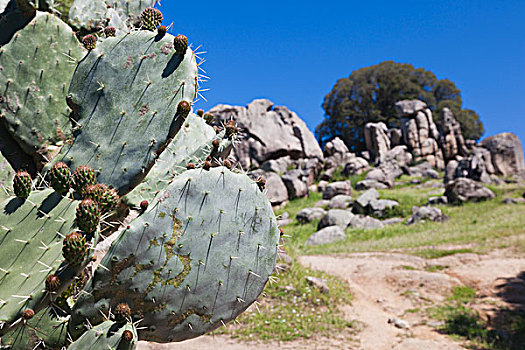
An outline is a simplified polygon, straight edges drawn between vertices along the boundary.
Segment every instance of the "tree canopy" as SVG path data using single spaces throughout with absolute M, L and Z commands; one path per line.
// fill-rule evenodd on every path
M 478 115 L 474 110 L 462 109 L 461 91 L 448 79 L 438 80 L 433 72 L 420 68 L 415 68 L 409 64 L 398 63 L 391 61 L 386 61 L 376 65 L 363 68 L 353 72 L 348 78 L 339 79 L 331 91 L 326 95 L 322 106 L 325 112 L 325 120 L 316 127 L 316 135 L 322 145 L 336 136 L 340 137 L 352 151 L 360 151 L 365 149 L 363 132 L 365 124 L 369 122 L 383 122 L 390 127 L 400 127 L 400 122 L 395 109 L 395 102 L 406 99 L 418 99 L 424 101 L 433 112 L 435 124 L 441 128 L 441 112 L 444 107 L 450 108 L 460 125 L 465 139 L 479 139 L 485 131 Z

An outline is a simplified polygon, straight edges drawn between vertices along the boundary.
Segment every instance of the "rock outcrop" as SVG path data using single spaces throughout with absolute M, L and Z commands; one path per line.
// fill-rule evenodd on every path
M 378 123 L 366 123 L 364 131 L 364 135 L 366 147 L 369 152 L 372 162 L 376 163 L 380 163 L 385 158 L 387 153 L 390 149 L 391 143 L 390 139 L 388 135 L 388 128 L 384 123 L 380 122 Z
M 477 202 L 485 200 L 494 198 L 495 194 L 489 189 L 481 185 L 480 183 L 468 178 L 459 178 L 446 184 L 445 196 L 447 197 L 449 203 L 455 203 L 457 204 L 469 201 Z
M 482 141 L 481 145 L 490 151 L 492 162 L 496 173 L 500 175 L 507 176 L 525 172 L 525 168 L 523 151 L 521 143 L 518 137 L 512 133 L 501 133 L 487 138 Z
M 449 160 L 454 159 L 457 155 L 464 156 L 468 156 L 468 150 L 461 132 L 461 127 L 454 117 L 453 113 L 450 109 L 445 107 L 442 112 L 442 134 L 441 141 L 443 149 L 443 153 L 445 160 Z
M 212 108 L 209 112 L 215 116 L 215 122 L 220 125 L 231 119 L 235 120 L 241 131 L 240 143 L 234 148 L 232 155 L 239 162 L 244 169 L 250 169 L 259 166 L 266 161 L 288 156 L 292 159 L 311 158 L 323 159 L 323 154 L 314 136 L 303 121 L 294 112 L 283 106 L 274 106 L 273 102 L 266 99 L 258 99 L 251 102 L 245 107 L 241 106 L 219 105 Z
M 442 151 L 438 143 L 440 135 L 436 126 L 433 120 L 432 113 L 424 102 L 417 100 L 404 100 L 396 103 L 396 108 L 398 115 L 401 119 L 403 141 L 409 148 L 416 160 L 425 159 L 434 167 L 441 169 L 445 169 L 445 164 Z

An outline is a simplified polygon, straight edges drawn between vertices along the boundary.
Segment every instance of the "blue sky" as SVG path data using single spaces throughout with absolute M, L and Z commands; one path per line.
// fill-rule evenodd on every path
M 299 114 L 312 131 L 323 119 L 322 100 L 339 78 L 346 77 L 354 70 L 388 60 L 407 63 L 430 70 L 440 78 L 450 78 L 461 90 L 465 108 L 473 109 L 479 113 L 486 129 L 485 137 L 507 130 L 516 133 L 525 145 L 525 0 L 509 1 L 448 1 L 326 1 L 322 2 L 294 1 L 206 1 L 188 2 L 162 0 L 160 9 L 164 12 L 165 26 L 173 22 L 173 34 L 185 34 L 194 48 L 200 45 L 206 59 L 203 67 L 211 78 L 205 87 L 211 89 L 204 94 L 208 102 L 199 101 L 194 108 L 208 109 L 219 103 L 245 105 L 255 98 L 268 98 L 280 105 L 285 105 Z

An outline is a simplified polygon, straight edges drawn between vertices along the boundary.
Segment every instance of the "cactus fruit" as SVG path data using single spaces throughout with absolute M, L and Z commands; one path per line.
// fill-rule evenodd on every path
M 95 172 L 92 168 L 88 166 L 83 165 L 77 167 L 73 173 L 72 178 L 72 187 L 78 194 L 82 195 L 84 189 L 91 185 L 95 185 L 97 180 L 96 181 L 96 176 Z
M 266 186 L 266 179 L 261 176 L 260 176 L 256 179 L 256 183 L 261 191 L 265 191 L 264 190 Z
M 103 184 L 99 184 L 95 185 L 91 185 L 85 188 L 82 193 L 82 197 L 86 199 L 90 199 L 97 203 L 100 209 L 100 213 L 105 213 L 110 211 L 118 205 L 120 198 L 117 193 L 115 189 L 110 188 Z
M 63 241 L 63 245 L 62 250 L 63 256 L 67 263 L 73 265 L 79 265 L 83 262 L 86 257 L 88 253 L 88 247 L 85 238 L 80 233 L 76 232 L 72 232 L 65 237 Z
M 135 314 L 143 316 L 139 339 L 161 342 L 180 341 L 198 336 L 214 329 L 231 320 L 248 307 L 262 291 L 275 265 L 279 235 L 276 219 L 268 199 L 246 175 L 233 173 L 222 166 L 204 172 L 199 169 L 189 170 L 176 177 L 164 191 L 166 195 L 156 199 L 145 213 L 132 222 L 113 244 L 75 305 L 73 310 L 70 330 L 74 335 L 82 330 L 87 318 L 92 325 L 102 321 L 100 311 L 112 309 L 120 303 L 126 302 Z
M 203 168 L 205 170 L 211 170 L 209 169 L 213 166 L 212 165 L 211 161 L 207 160 L 203 163 L 202 169 Z
M 35 315 L 35 314 L 34 310 L 30 309 L 25 309 L 22 314 L 22 318 L 25 320 L 29 320 L 33 318 Z
M 201 109 L 200 109 L 198 110 L 197 111 L 197 115 L 202 118 L 204 113 L 205 112 Z
M 83 232 L 88 235 L 92 235 L 96 230 L 100 221 L 100 210 L 99 206 L 96 202 L 91 199 L 85 199 L 77 206 L 76 217 L 76 223 L 79 229 Z
M 86 50 L 94 50 L 96 47 L 97 38 L 93 35 L 90 34 L 83 37 L 82 42 L 83 45 Z
M 188 40 L 186 36 L 182 35 L 177 35 L 174 39 L 173 45 L 178 55 L 183 56 L 184 56 L 188 48 Z
M 49 13 L 37 12 L 33 20 L 21 30 L 16 33 L 15 38 L 2 47 L 2 53 L 0 57 L 0 86 L 2 86 L 2 100 L 0 104 L 0 114 L 10 134 L 26 153 L 42 161 L 51 154 L 56 153 L 57 149 L 71 133 L 71 123 L 69 119 L 69 110 L 65 101 L 67 87 L 75 69 L 73 62 L 81 57 L 82 50 L 71 28 L 57 17 Z
M 196 167 L 194 163 L 189 163 L 186 165 L 186 169 L 188 170 L 195 169 Z
M 227 159 L 226 158 L 223 162 L 223 166 L 227 168 L 227 169 L 231 169 L 232 167 L 232 163 Z
M 61 285 L 61 281 L 59 277 L 55 274 L 52 274 L 48 276 L 45 281 L 46 290 L 49 292 L 57 292 L 59 289 Z
M 49 172 L 49 179 L 51 187 L 60 195 L 64 195 L 68 193 L 70 189 L 71 185 L 71 173 L 69 167 L 65 163 L 61 162 L 56 162 L 53 166 Z
M 140 207 L 142 211 L 148 210 L 147 209 L 149 206 L 149 202 L 146 200 L 144 200 L 140 202 Z
M 203 117 L 207 124 L 211 125 L 214 122 L 215 118 L 211 113 L 207 112 L 208 113 L 204 113 Z
M 163 17 L 162 13 L 158 9 L 152 8 L 147 8 L 142 12 L 141 17 L 141 23 L 143 28 L 148 30 L 153 31 L 162 23 Z
M 27 199 L 31 192 L 32 185 L 32 181 L 31 177 L 29 173 L 25 171 L 18 171 L 14 177 L 13 182 L 13 186 L 14 192 L 16 197 L 23 199 Z
M 115 37 L 116 35 L 116 28 L 111 26 L 108 26 L 104 28 L 104 33 L 106 37 Z

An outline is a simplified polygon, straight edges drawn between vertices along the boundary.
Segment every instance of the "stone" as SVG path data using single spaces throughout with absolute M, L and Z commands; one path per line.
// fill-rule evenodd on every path
M 352 228 L 359 229 L 379 229 L 384 227 L 383 223 L 379 220 L 368 216 L 356 215 L 354 215 L 351 220 L 349 224 Z
M 399 319 L 395 317 L 392 317 L 388 319 L 388 323 L 391 324 L 392 324 L 396 327 L 402 329 L 408 329 L 410 328 L 410 324 L 408 322 L 401 319 Z
M 370 189 L 372 188 L 377 189 L 386 189 L 389 187 L 383 183 L 380 182 L 375 180 L 365 180 L 367 179 L 360 181 L 355 185 L 356 190 L 360 191 Z
M 388 130 L 388 135 L 390 139 L 391 145 L 391 147 L 396 147 L 394 146 L 402 145 L 402 133 L 401 129 L 397 128 L 392 128 Z
M 314 207 L 326 207 L 328 206 L 330 202 L 329 200 L 324 200 L 322 199 L 318 201 L 314 204 Z
M 452 112 L 449 108 L 445 107 L 442 111 L 442 131 L 441 142 L 443 150 L 443 155 L 446 160 L 454 159 L 457 155 L 464 156 L 468 156 L 468 150 L 461 132 L 461 128 L 460 124 L 456 120 Z
M 518 137 L 512 133 L 502 133 L 487 138 L 482 141 L 481 145 L 490 151 L 492 161 L 496 174 L 507 176 L 518 174 L 525 171 L 524 156 L 521 143 Z
M 381 221 L 384 226 L 397 224 L 405 222 L 403 218 L 395 217 L 393 218 L 392 218 L 381 220 Z
M 328 187 L 329 183 L 329 182 L 324 180 L 320 180 L 322 181 L 319 181 L 318 186 L 318 190 L 319 192 L 323 192 L 327 185 Z
M 327 169 L 326 169 L 321 177 L 322 181 L 328 182 L 333 179 L 334 174 L 337 169 L 336 167 L 332 167 Z
M 376 189 L 368 189 L 368 190 L 361 194 L 355 201 L 353 207 L 353 211 L 356 213 L 366 214 L 368 209 L 367 209 L 370 203 L 374 200 L 378 200 L 380 196 Z
M 276 106 L 270 101 L 266 99 L 257 99 L 245 106 L 216 105 L 209 111 L 215 118 L 215 123 L 221 125 L 232 119 L 236 122 L 241 131 L 238 143 L 232 152 L 233 158 L 239 162 L 244 169 L 249 169 L 258 167 L 267 160 L 280 158 L 288 155 L 291 159 L 310 158 L 317 158 L 323 161 L 323 153 L 315 137 L 303 121 L 294 112 L 283 106 Z
M 387 153 L 390 149 L 390 140 L 388 136 L 388 130 L 387 126 L 382 122 L 377 123 L 366 123 L 364 131 L 364 135 L 366 147 L 370 154 L 372 161 L 376 163 L 380 163 L 385 157 Z
M 328 294 L 330 291 L 326 280 L 321 278 L 309 276 L 305 276 L 308 283 L 312 286 L 316 288 L 322 293 Z
M 425 220 L 428 220 L 437 222 L 441 222 L 447 220 L 448 216 L 444 215 L 439 208 L 426 206 L 420 207 L 413 207 L 412 212 L 412 216 L 408 220 L 406 224 L 409 225 Z
M 399 204 L 397 201 L 384 199 L 375 199 L 377 200 L 372 200 L 369 204 L 368 211 L 367 215 L 372 215 L 376 217 L 384 217 L 387 211 L 399 206 Z
M 344 195 L 351 195 L 352 193 L 352 189 L 351 182 L 349 181 L 337 181 L 339 182 L 334 182 L 327 185 L 323 192 L 323 194 L 322 198 L 325 199 L 330 199 L 337 195 L 341 194 Z
M 288 200 L 288 193 L 287 188 L 281 178 L 278 174 L 272 172 L 268 172 L 263 176 L 266 180 L 266 194 L 272 205 L 277 205 L 282 203 Z
M 405 145 L 400 145 L 393 148 L 386 153 L 383 163 L 389 163 L 396 162 L 399 167 L 403 168 L 407 168 L 412 163 L 413 159 L 412 154 L 408 151 L 408 147 Z
M 468 201 L 472 201 L 476 202 L 485 200 L 495 198 L 495 194 L 489 189 L 483 186 L 479 183 L 471 179 L 465 178 L 458 178 L 446 184 L 445 189 L 445 195 L 447 198 L 449 203 L 462 203 Z
M 345 164 L 342 172 L 343 176 L 348 177 L 354 175 L 359 175 L 369 170 L 370 168 L 368 162 L 368 161 L 363 158 L 359 157 L 355 157 L 351 159 Z
M 333 226 L 338 226 L 344 229 L 347 227 L 354 216 L 351 212 L 347 210 L 337 209 L 330 209 L 326 214 L 321 220 L 318 225 L 318 230 L 326 227 Z
M 340 194 L 342 195 L 337 195 L 330 199 L 328 206 L 331 209 L 345 209 L 349 207 L 352 203 L 352 197 L 347 195 L 344 195 Z
M 403 140 L 415 157 L 415 160 L 425 159 L 434 167 L 440 169 L 445 169 L 445 164 L 443 154 L 439 146 L 438 141 L 440 137 L 437 127 L 433 121 L 432 112 L 423 101 L 416 100 L 404 100 L 396 103 L 396 109 L 401 122 L 401 128 L 403 136 Z
M 327 211 L 321 208 L 315 207 L 313 208 L 306 208 L 302 209 L 298 212 L 296 216 L 296 220 L 301 224 L 309 223 L 310 222 L 314 220 L 323 218 L 326 215 Z
M 390 162 L 388 163 L 383 163 L 378 167 L 371 170 L 366 174 L 365 180 L 374 180 L 378 182 L 383 183 L 386 187 L 390 188 L 394 188 L 395 179 L 399 177 L 403 174 L 402 170 L 396 162 Z
M 455 157 L 459 160 L 452 160 L 447 163 L 445 175 L 445 183 L 457 178 L 464 177 L 485 183 L 493 183 L 492 176 L 495 172 L 494 165 L 493 167 L 491 153 L 483 147 L 475 147 L 471 150 L 471 154 L 467 157 Z
M 505 204 L 525 204 L 525 198 L 510 198 L 508 197 L 503 200 L 504 205 Z
M 293 166 L 291 158 L 289 156 L 285 156 L 277 159 L 271 159 L 267 161 L 266 161 L 261 165 L 261 169 L 267 172 L 274 172 L 278 174 L 282 174 L 287 171 Z
M 324 151 L 325 156 L 330 157 L 328 156 L 332 156 L 335 154 L 344 154 L 349 153 L 349 150 L 345 144 L 339 137 L 335 137 L 335 138 L 325 144 Z
M 282 180 L 287 190 L 289 200 L 292 199 L 304 197 L 308 195 L 308 186 L 305 182 L 301 180 L 302 174 L 300 170 L 296 169 L 294 170 L 288 171 L 282 176 Z
M 333 243 L 334 242 L 341 241 L 346 239 L 346 235 L 343 228 L 336 226 L 330 226 L 322 229 L 316 232 L 309 237 L 305 244 L 311 246 Z
M 427 205 L 441 205 L 448 204 L 448 198 L 445 196 L 438 196 L 434 197 L 430 197 L 428 200 Z

